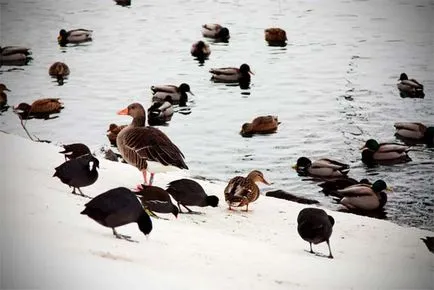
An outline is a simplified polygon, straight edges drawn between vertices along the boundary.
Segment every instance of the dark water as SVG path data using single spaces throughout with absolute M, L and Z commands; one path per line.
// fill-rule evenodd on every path
M 191 175 L 225 181 L 237 174 L 246 174 L 253 169 L 262 170 L 273 186 L 263 190 L 282 189 L 300 195 L 317 199 L 330 208 L 338 208 L 328 197 L 323 196 L 314 183 L 302 180 L 290 167 L 302 155 L 315 159 L 322 157 L 334 158 L 351 164 L 350 176 L 357 178 L 383 179 L 394 188 L 395 194 L 391 195 L 385 209 L 387 219 L 401 224 L 434 230 L 433 212 L 434 208 L 434 151 L 419 145 L 411 154 L 413 161 L 408 164 L 368 169 L 361 163 L 359 149 L 366 139 L 373 137 L 383 142 L 395 141 L 393 123 L 399 121 L 417 121 L 433 125 L 434 65 L 434 5 L 432 1 L 394 0 L 346 1 L 173 1 L 164 4 L 159 1 L 133 1 L 130 8 L 120 7 L 110 0 L 102 1 L 1 1 L 1 45 L 24 45 L 32 48 L 34 60 L 27 66 L 14 70 L 5 66 L 0 68 L 1 81 L 12 90 L 8 95 L 10 105 L 46 96 L 62 98 L 66 106 L 60 118 L 48 121 L 32 120 L 27 122 L 28 129 L 42 139 L 49 139 L 56 143 L 85 142 L 95 149 L 108 144 L 105 133 L 110 122 L 127 123 L 131 120 L 115 114 L 134 100 L 150 106 L 151 95 L 149 87 L 154 84 L 172 84 L 189 83 L 195 96 L 190 98 L 191 115 L 174 115 L 170 125 L 161 129 L 184 151 Z M 230 28 L 231 38 L 228 44 L 211 44 L 212 55 L 202 67 L 189 54 L 190 45 L 201 38 L 201 24 L 218 22 Z M 240 88 L 210 83 L 209 67 L 238 66 L 244 62 L 248 63 L 254 72 L 250 94 L 242 94 Z M 242 139 L 238 133 L 242 123 L 264 114 L 278 115 L 282 123 L 276 134 Z M 58 47 L 56 38 L 61 28 L 86 28 L 94 30 L 94 42 L 85 45 L 63 48 Z M 396 88 L 396 82 L 401 71 L 425 84 L 426 99 L 401 99 Z M 278 26 L 286 30 L 289 41 L 285 48 L 268 47 L 263 39 L 264 28 Z M 48 68 L 54 61 L 64 61 L 70 66 L 71 75 L 62 88 L 48 76 Z M 0 130 L 25 136 L 16 116 L 10 110 L 0 117 Z

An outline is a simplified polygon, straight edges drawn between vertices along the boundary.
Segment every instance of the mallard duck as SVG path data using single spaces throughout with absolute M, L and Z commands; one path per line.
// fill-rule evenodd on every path
M 87 42 L 92 41 L 92 30 L 82 29 L 76 29 L 67 31 L 64 29 L 59 30 L 58 42 L 60 46 L 65 46 L 69 43 L 74 44 L 78 44 Z
M 408 79 L 408 77 L 406 73 L 401 73 L 399 80 L 400 81 L 397 85 L 398 89 L 399 89 L 401 97 L 422 98 L 424 98 L 425 95 L 423 89 L 424 89 L 423 85 L 418 82 L 417 80 L 413 79 Z
M 267 116 L 261 116 L 257 117 L 250 123 L 244 123 L 242 126 L 240 133 L 243 137 L 250 137 L 254 135 L 252 134 L 268 134 L 276 132 L 279 124 L 281 123 L 279 122 L 278 121 L 278 117 L 269 115 Z
M 391 164 L 407 162 L 412 160 L 407 153 L 409 151 L 410 147 L 401 144 L 393 143 L 379 143 L 373 139 L 369 139 L 361 149 L 362 151 L 362 161 L 369 166 L 376 164 Z
M 85 187 L 91 185 L 97 181 L 98 177 L 98 173 L 97 168 L 99 168 L 99 160 L 91 154 L 87 154 L 81 156 L 77 158 L 66 161 L 59 166 L 55 168 L 55 172 L 53 177 L 58 177 L 62 183 L 66 184 L 70 187 L 74 187 L 73 188 L 72 194 L 77 194 L 75 189 L 78 189 L 80 195 L 84 197 L 89 197 L 84 195 L 80 188 Z
M 75 159 L 82 156 L 87 154 L 91 154 L 91 152 L 88 146 L 82 143 L 74 143 L 70 144 L 66 144 L 62 146 L 65 150 L 58 152 L 64 155 L 65 159 L 65 161 L 68 160 Z
M 188 93 L 194 96 L 193 92 L 192 94 L 189 84 L 183 83 L 178 87 L 174 85 L 155 85 L 150 88 L 153 94 L 152 102 L 163 102 L 169 94 L 172 99 L 172 104 L 179 104 L 180 107 L 186 106 L 188 99 L 187 93 Z
M 249 64 L 243 64 L 238 68 L 233 67 L 219 68 L 211 68 L 209 72 L 212 74 L 211 80 L 218 83 L 250 83 L 250 78 L 251 80 L 250 74 L 255 75 L 250 69 Z
M 3 65 L 11 65 L 11 66 L 15 65 L 19 66 L 21 65 L 25 65 L 31 60 L 32 60 L 30 48 L 19 46 L 9 46 L 5 47 L 0 47 L 0 66 Z
M 248 210 L 248 204 L 257 200 L 260 194 L 258 186 L 257 187 L 256 182 L 261 182 L 265 184 L 270 185 L 264 178 L 263 173 L 257 170 L 253 170 L 246 176 L 248 177 L 237 176 L 231 179 L 226 187 L 224 191 L 225 199 L 229 206 L 230 211 L 232 207 L 239 207 L 246 206 L 246 213 Z
M 50 114 L 60 113 L 60 111 L 64 108 L 62 103 L 60 102 L 60 98 L 45 98 L 36 100 L 30 105 L 26 103 L 20 103 L 18 106 L 14 107 L 14 111 L 18 113 L 23 119 L 34 118 L 50 119 Z
M 117 136 L 121 130 L 128 126 L 126 125 L 119 125 L 119 126 L 113 123 L 109 125 L 109 129 L 107 131 L 108 134 L 106 135 L 111 145 L 117 147 L 116 140 Z
M 191 48 L 191 55 L 198 58 L 198 59 L 203 60 L 207 58 L 208 58 L 211 53 L 211 51 L 209 45 L 205 43 L 205 42 L 201 40 L 194 43 Z
M 341 198 L 340 203 L 350 210 L 355 210 L 370 211 L 379 209 L 383 208 L 387 201 L 387 195 L 383 190 L 392 191 L 383 180 L 376 180 L 372 185 L 366 184 L 361 183 L 344 188 L 336 191 L 337 195 Z
M 142 185 L 139 191 L 135 192 L 139 197 L 144 207 L 150 212 L 152 216 L 159 217 L 153 212 L 164 213 L 171 213 L 177 218 L 179 212 L 178 207 L 173 204 L 170 197 L 169 193 L 163 189 L 159 187 L 155 186 L 150 186 Z
M 310 253 L 314 253 L 312 249 L 312 243 L 317 244 L 321 243 L 325 241 L 327 243 L 329 250 L 329 258 L 333 258 L 330 246 L 330 238 L 332 233 L 332 229 L 335 222 L 334 218 L 326 213 L 324 210 L 317 208 L 303 208 L 299 213 L 297 220 L 298 225 L 297 230 L 302 239 L 310 243 Z
M 319 184 L 318 185 L 326 195 L 336 195 L 336 191 L 340 189 L 343 189 L 350 186 L 358 184 L 366 184 L 370 185 L 371 184 L 368 179 L 365 178 L 358 181 L 355 179 L 347 177 L 341 177 L 343 178 L 339 178 L 331 180 L 326 181 Z
M 326 178 L 342 177 L 347 175 L 351 167 L 347 164 L 341 163 L 337 161 L 325 158 L 320 159 L 313 162 L 307 157 L 299 157 L 296 164 L 292 166 L 297 172 L 301 176 L 310 176 Z
M 163 132 L 156 128 L 152 127 L 145 127 L 146 123 L 146 116 L 145 111 L 142 105 L 138 103 L 133 103 L 126 108 L 118 112 L 119 115 L 128 115 L 133 117 L 132 123 L 119 132 L 116 140 L 117 146 L 122 157 L 126 162 L 138 168 L 143 173 L 144 181 L 146 185 L 152 185 L 154 174 L 157 172 L 165 172 L 174 168 L 185 169 L 189 169 L 184 161 L 184 155 L 180 150 Z M 148 170 L 151 174 L 150 179 L 148 184 L 146 174 Z
M 219 198 L 214 195 L 207 195 L 204 190 L 200 184 L 193 180 L 187 179 L 178 179 L 180 180 L 171 181 L 168 185 L 166 191 L 177 201 L 180 214 L 184 212 L 181 211 L 181 205 L 190 213 L 196 213 L 186 206 L 197 206 L 204 207 L 208 206 L 217 207 L 219 202 Z
M 403 139 L 403 141 L 414 141 L 415 143 L 419 142 L 424 143 L 431 146 L 434 145 L 434 127 L 427 127 L 420 123 L 401 122 L 393 124 L 396 129 L 395 135 L 399 138 Z
M 56 62 L 52 64 L 49 69 L 49 75 L 56 78 L 59 85 L 63 85 L 64 81 L 64 80 L 70 73 L 69 67 L 64 63 L 62 62 Z
M 7 104 L 7 94 L 3 92 L 5 91 L 11 91 L 2 83 L 0 83 L 0 110 L 5 109 Z
M 149 126 L 162 125 L 170 121 L 174 113 L 173 107 L 172 104 L 173 103 L 172 99 L 170 95 L 169 95 L 165 98 L 164 102 L 154 102 L 148 109 L 148 122 Z
M 285 46 L 286 44 L 287 38 L 285 30 L 284 30 L 280 28 L 267 28 L 269 29 L 265 29 L 265 39 L 271 47 L 272 46 Z
M 205 37 L 212 38 L 218 41 L 228 41 L 230 37 L 229 29 L 218 24 L 206 24 L 202 25 L 202 35 Z
M 129 241 L 131 237 L 119 234 L 116 232 L 115 228 L 121 226 L 134 222 L 137 223 L 140 230 L 146 237 L 152 230 L 152 222 L 149 216 L 143 208 L 142 205 L 135 195 L 130 189 L 123 187 L 118 187 L 109 190 L 93 198 L 92 200 L 85 204 L 85 208 L 80 214 L 86 215 L 98 223 L 103 226 L 112 228 L 113 234 L 117 239 L 125 239 Z

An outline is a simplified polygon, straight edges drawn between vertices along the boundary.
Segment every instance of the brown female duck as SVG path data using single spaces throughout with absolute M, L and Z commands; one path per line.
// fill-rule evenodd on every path
M 206 24 L 202 25 L 202 35 L 205 37 L 212 38 L 216 40 L 217 41 L 221 41 L 226 42 L 229 40 L 230 36 L 229 29 L 220 25 L 221 24 Z
M 128 163 L 138 168 L 143 174 L 145 184 L 152 185 L 154 174 L 158 172 L 165 172 L 173 168 L 188 169 L 184 161 L 184 155 L 176 145 L 161 131 L 153 127 L 145 127 L 146 121 L 146 116 L 145 111 L 142 105 L 138 103 L 133 103 L 126 108 L 118 112 L 119 115 L 128 115 L 133 117 L 132 123 L 120 131 L 116 140 L 119 151 L 123 159 Z M 148 170 L 152 174 L 148 184 L 146 174 Z
M 59 85 L 63 85 L 64 84 L 64 80 L 70 73 L 69 67 L 64 63 L 62 62 L 56 62 L 52 64 L 49 69 L 49 75 L 54 78 L 56 78 Z
M 84 29 L 75 29 L 67 31 L 64 29 L 59 30 L 59 35 L 57 39 L 60 46 L 65 46 L 69 43 L 74 44 L 78 44 L 87 42 L 92 41 L 92 30 Z
M 199 59 L 200 60 L 204 60 L 204 59 L 208 58 L 211 53 L 211 51 L 209 45 L 205 43 L 205 42 L 201 40 L 194 43 L 191 48 L 191 55 Z
M 15 111 L 24 119 L 32 118 L 36 118 L 49 119 L 51 114 L 59 113 L 64 108 L 62 103 L 60 102 L 60 98 L 45 98 L 36 100 L 30 105 L 26 103 L 20 103 L 18 106 L 14 107 L 14 111 Z
M 284 30 L 280 28 L 267 28 L 269 29 L 265 29 L 265 39 L 271 47 L 272 46 L 285 46 L 286 44 L 287 38 L 285 30 Z
M 232 207 L 239 207 L 246 206 L 246 211 L 248 211 L 248 204 L 257 200 L 260 194 L 258 186 L 257 187 L 256 182 L 261 182 L 265 184 L 270 185 L 264 178 L 263 173 L 257 170 L 253 170 L 246 176 L 248 177 L 237 176 L 231 179 L 226 187 L 224 191 L 225 199 L 229 206 L 230 211 Z
M 153 94 L 152 98 L 152 102 L 163 102 L 169 94 L 172 100 L 172 104 L 179 104 L 180 107 L 185 106 L 188 100 L 187 92 L 188 93 L 194 96 L 193 92 L 192 94 L 189 84 L 183 83 L 178 87 L 174 85 L 155 85 L 151 87 L 152 94 Z
M 279 124 L 281 123 L 279 122 L 278 121 L 278 117 L 269 115 L 267 116 L 261 116 L 257 117 L 250 123 L 244 123 L 242 126 L 240 133 L 243 137 L 250 137 L 254 135 L 255 134 L 268 134 L 276 132 Z
M 126 125 L 117 125 L 113 123 L 109 125 L 109 129 L 107 131 L 108 134 L 106 135 L 111 145 L 117 147 L 116 142 L 116 140 L 117 136 L 122 129 L 128 126 Z

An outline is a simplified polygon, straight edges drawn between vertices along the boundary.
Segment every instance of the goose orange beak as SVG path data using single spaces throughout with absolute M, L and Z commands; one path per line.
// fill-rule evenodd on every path
M 117 112 L 118 115 L 128 115 L 128 108 L 126 108 Z

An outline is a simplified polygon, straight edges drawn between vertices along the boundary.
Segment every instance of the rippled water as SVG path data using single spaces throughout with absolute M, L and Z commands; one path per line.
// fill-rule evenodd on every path
M 434 57 L 434 3 L 428 0 L 306 1 L 173 1 L 166 3 L 133 0 L 132 7 L 121 7 L 110 1 L 34 1 L 1 1 L 1 45 L 24 45 L 32 48 L 34 60 L 27 66 L 16 69 L 4 66 L 0 68 L 1 80 L 13 91 L 7 94 L 11 105 L 45 96 L 62 98 L 66 106 L 60 118 L 48 121 L 32 120 L 27 122 L 28 129 L 42 139 L 49 139 L 56 143 L 84 142 L 94 149 L 109 144 L 105 135 L 109 122 L 128 123 L 131 119 L 116 115 L 116 111 L 135 101 L 150 105 L 151 94 L 149 88 L 153 84 L 172 84 L 189 83 L 195 96 L 191 98 L 192 115 L 174 115 L 169 126 L 161 128 L 184 151 L 191 174 L 225 181 L 237 174 L 246 174 L 252 169 L 262 170 L 273 186 L 263 190 L 280 189 L 319 200 L 327 207 L 336 209 L 337 205 L 320 193 L 315 183 L 303 180 L 290 168 L 301 155 L 313 158 L 328 157 L 351 163 L 350 175 L 358 179 L 368 176 L 372 180 L 382 178 L 395 189 L 385 208 L 388 219 L 401 224 L 434 230 L 433 212 L 434 208 L 434 151 L 419 145 L 411 154 L 413 161 L 408 164 L 368 169 L 361 163 L 359 149 L 365 140 L 372 137 L 382 141 L 395 141 L 393 123 L 397 121 L 418 121 L 433 125 Z M 203 23 L 221 23 L 230 28 L 231 38 L 228 44 L 211 44 L 212 55 L 202 67 L 189 54 L 190 45 L 201 38 L 200 28 Z M 244 62 L 248 63 L 254 72 L 250 94 L 243 94 L 240 88 L 210 82 L 209 67 L 238 66 Z M 277 115 L 282 123 L 275 135 L 240 138 L 239 132 L 241 124 L 263 114 Z M 59 48 L 56 37 L 60 29 L 86 28 L 94 30 L 94 42 L 85 45 Z M 396 83 L 400 73 L 404 71 L 425 85 L 426 99 L 401 99 L 397 91 Z M 289 41 L 285 48 L 268 47 L 263 38 L 264 28 L 278 26 L 286 30 Z M 71 74 L 64 86 L 60 87 L 48 75 L 48 68 L 54 61 L 64 61 L 70 66 Z M 0 117 L 0 130 L 25 136 L 16 116 L 9 110 Z

